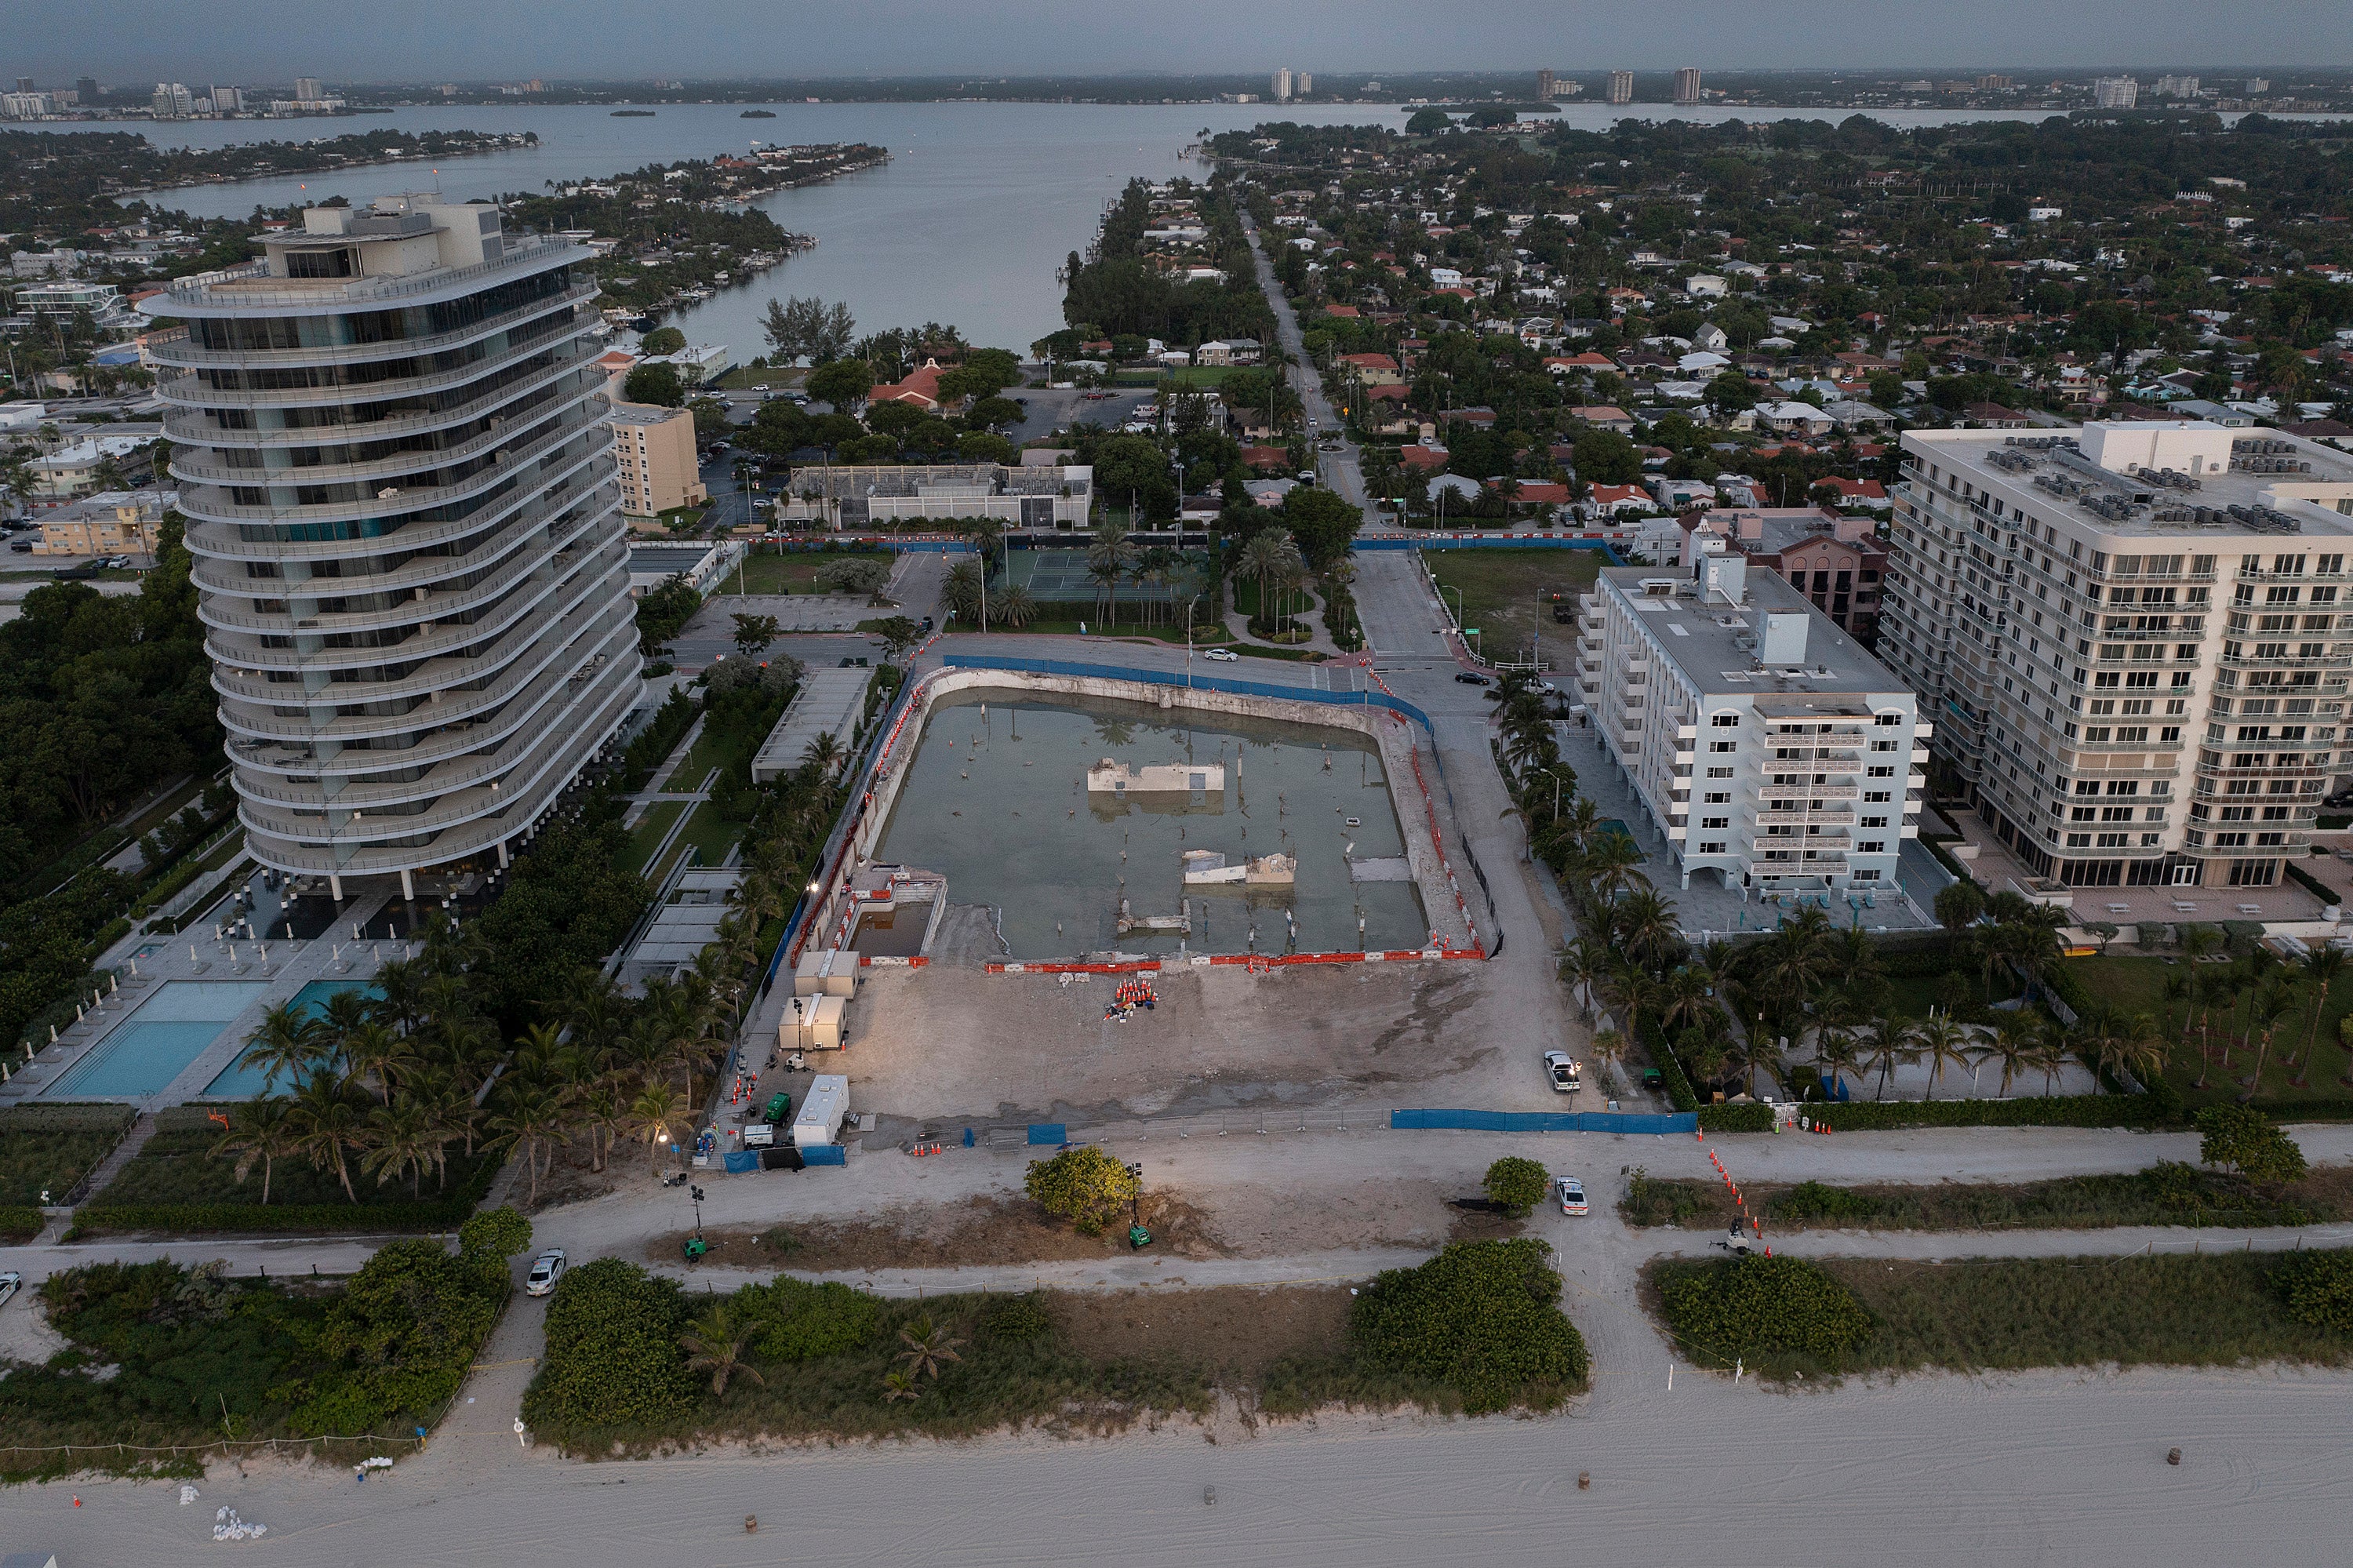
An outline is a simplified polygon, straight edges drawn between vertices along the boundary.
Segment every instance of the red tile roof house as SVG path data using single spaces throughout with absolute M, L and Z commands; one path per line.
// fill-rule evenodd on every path
M 1241 448 L 1240 460 L 1245 467 L 1257 471 L 1290 468 L 1289 455 L 1284 448 L 1261 445 Z
M 1400 467 L 1432 472 L 1442 471 L 1447 466 L 1450 457 L 1449 450 L 1441 446 L 1410 444 L 1400 447 L 1398 460 Z
M 1361 312 L 1356 306 L 1351 305 L 1326 303 L 1325 312 L 1326 316 L 1351 319 L 1360 319 Z
M 1592 514 L 1616 515 L 1630 512 L 1647 512 L 1652 509 L 1653 500 L 1648 492 L 1636 485 L 1597 484 L 1591 485 L 1586 504 Z
M 1883 484 L 1876 481 L 1854 481 L 1833 476 L 1818 481 L 1812 488 L 1834 487 L 1839 491 L 1841 505 L 1856 506 L 1876 511 L 1889 508 L 1892 504 Z
M 1403 379 L 1397 363 L 1389 355 L 1379 353 L 1360 353 L 1337 355 L 1337 362 L 1354 368 L 1359 379 L 1368 387 L 1377 387 L 1398 384 Z
M 927 360 L 923 366 L 912 372 L 900 382 L 873 387 L 868 396 L 869 406 L 887 401 L 903 402 L 926 411 L 937 410 L 941 402 L 938 393 L 938 383 L 943 371 L 934 360 Z
M 1555 375 L 1566 374 L 1574 371 L 1614 371 L 1617 367 L 1614 362 L 1598 352 L 1588 351 L 1572 356 L 1550 356 L 1544 359 L 1543 367 Z
M 1567 505 L 1570 500 L 1569 487 L 1565 483 L 1557 482 L 1519 481 L 1514 493 L 1510 498 L 1514 504 L 1548 508 Z M 1500 481 L 1489 481 L 1489 488 L 1498 488 Z

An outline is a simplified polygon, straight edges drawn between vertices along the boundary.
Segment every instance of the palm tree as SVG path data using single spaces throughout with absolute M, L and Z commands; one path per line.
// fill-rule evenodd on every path
M 2250 1033 L 2260 1028 L 2261 1041 L 2253 1072 L 2244 1084 L 2249 1098 L 2257 1091 L 2278 1023 L 2293 1010 L 2293 986 L 2285 983 L 2271 983 L 2261 988 L 2261 993 L 2252 1001 L 2249 1018 Z
M 1915 1038 L 1920 1055 L 1930 1063 L 1931 1076 L 1923 1099 L 1932 1099 L 1934 1085 L 1947 1062 L 1966 1067 L 1972 1041 L 1968 1031 L 1947 1013 L 1941 1012 L 1934 1015 L 1918 1030 Z
M 1617 1029 L 1605 1029 L 1595 1034 L 1588 1046 L 1588 1054 L 1602 1065 L 1605 1076 L 1605 1092 L 1613 1082 L 1616 1065 L 1624 1058 L 1630 1048 L 1629 1038 Z
M 1014 585 L 1004 588 L 990 598 L 988 613 L 992 620 L 1009 630 L 1018 630 L 1036 620 L 1039 612 L 1037 601 L 1025 587 Z
M 385 1024 L 372 1020 L 359 1024 L 344 1038 L 342 1047 L 343 1072 L 356 1078 L 374 1077 L 378 1085 L 380 1105 L 390 1106 L 396 1067 L 416 1061 L 408 1042 Z
M 2008 1098 L 2015 1073 L 2029 1062 L 2044 1033 L 2038 1021 L 2022 1007 L 1999 1014 L 1985 1045 L 1985 1055 L 2001 1062 L 2002 1069 L 1999 1097 Z
M 357 1202 L 349 1177 L 346 1151 L 364 1148 L 366 1132 L 363 1100 L 355 1102 L 345 1080 L 330 1071 L 316 1071 L 304 1079 L 293 1097 L 288 1118 L 294 1131 L 295 1148 L 309 1158 L 315 1170 L 332 1169 L 349 1200 Z
M 1663 993 L 1663 987 L 1638 964 L 1623 960 L 1605 977 L 1604 995 L 1625 1014 L 1627 1032 L 1639 1039 L 1641 1015 L 1656 1009 Z
M 690 1354 L 686 1366 L 689 1372 L 711 1372 L 712 1394 L 723 1398 L 730 1380 L 738 1373 L 765 1387 L 764 1376 L 744 1360 L 744 1351 L 756 1330 L 755 1323 L 737 1318 L 729 1304 L 722 1300 L 691 1323 L 680 1342 Z
M 943 1327 L 935 1326 L 929 1315 L 923 1315 L 898 1331 L 898 1337 L 906 1348 L 898 1353 L 898 1360 L 906 1362 L 910 1377 L 929 1376 L 936 1381 L 943 1362 L 961 1362 L 955 1348 L 965 1343 L 964 1340 L 950 1336 Z
M 265 1092 L 274 1089 L 282 1073 L 290 1086 L 301 1080 L 329 1044 L 326 1028 L 319 1017 L 290 1001 L 267 1011 L 238 1062 L 239 1067 L 265 1070 Z
M 830 730 L 819 732 L 805 745 L 799 766 L 816 779 L 829 779 L 838 771 L 846 755 L 845 747 L 839 736 Z
M 883 1400 L 888 1403 L 902 1399 L 913 1402 L 920 1398 L 920 1391 L 916 1388 L 912 1375 L 904 1372 L 894 1371 L 883 1374 Z
M 656 1170 L 659 1148 L 670 1139 L 670 1126 L 683 1117 L 682 1103 L 675 1089 L 666 1083 L 650 1083 L 629 1106 L 626 1126 L 649 1144 L 649 1170 Z
M 2291 1064 L 2290 1086 L 2299 1087 L 2306 1086 L 2310 1063 L 2316 1043 L 2319 1022 L 2326 1010 L 2327 998 L 2332 982 L 2347 965 L 2347 954 L 2335 947 L 2324 947 L 2309 952 L 2303 964 L 2305 977 L 2316 984 L 2316 995 L 2311 1012 L 2306 1041 L 2296 1060 Z
M 1876 1069 L 1880 1081 L 1874 1098 L 1883 1100 L 1894 1068 L 1898 1065 L 1912 1064 L 1919 1059 L 1919 1052 L 1915 1044 L 1916 1027 L 1907 1020 L 1891 1014 L 1875 1021 L 1871 1033 L 1871 1044 L 1862 1058 L 1866 1070 Z
M 2151 1014 L 2127 1014 L 2110 1007 L 2098 1007 L 2080 1018 L 2071 1041 L 2075 1053 L 2096 1071 L 2127 1072 L 2143 1081 L 2164 1063 L 2164 1043 L 2156 1020 Z
M 1583 1015 L 1589 1020 L 1602 983 L 1614 969 L 1618 959 L 1606 942 L 1582 935 L 1565 945 L 1558 952 L 1557 972 L 1561 980 L 1571 987 L 1574 993 L 1581 993 Z
M 1702 1013 L 1717 1006 L 1712 977 L 1705 969 L 1687 963 L 1673 969 L 1664 982 L 1661 1018 L 1662 1026 L 1672 1034 L 1697 1022 Z
M 1650 879 L 1641 868 L 1646 858 L 1637 844 L 1621 832 L 1600 832 L 1584 855 L 1584 873 L 1595 898 L 1601 903 L 1612 902 L 1619 892 L 1634 885 L 1650 886 Z
M 491 1118 L 489 1125 L 495 1136 L 494 1144 L 513 1148 L 525 1157 L 531 1181 L 529 1202 L 535 1207 L 537 1186 L 541 1172 L 540 1152 L 546 1150 L 551 1160 L 554 1146 L 570 1141 L 564 1127 L 563 1109 L 559 1097 L 551 1089 L 526 1082 L 519 1082 L 506 1094 L 503 1109 Z
M 1680 927 L 1670 904 L 1652 888 L 1646 885 L 1631 892 L 1616 904 L 1612 911 L 1612 923 L 1621 945 L 1646 963 L 1658 966 L 1677 954 L 1683 946 Z
M 943 586 L 942 597 L 948 609 L 958 620 L 977 624 L 984 588 L 983 567 L 971 558 L 959 561 L 948 570 Z
M 1819 1065 L 1831 1083 L 1841 1082 L 1851 1074 L 1860 1077 L 1863 1049 L 1859 1037 L 1852 1027 L 1830 1026 L 1819 1030 L 1815 1042 L 1815 1056 Z
M 422 1169 L 437 1164 L 448 1139 L 429 1108 L 416 1099 L 405 1096 L 398 1104 L 376 1107 L 367 1116 L 368 1147 L 362 1160 L 363 1171 L 376 1176 L 379 1186 L 405 1171 L 411 1177 L 413 1198 L 419 1195 Z
M 229 1113 L 229 1126 L 216 1137 L 210 1151 L 215 1156 L 236 1153 L 235 1179 L 241 1183 L 258 1160 L 265 1172 L 260 1203 L 269 1203 L 275 1159 L 298 1152 L 298 1131 L 290 1115 L 290 1102 L 284 1097 L 267 1095 L 236 1105 Z
M 1087 575 L 1096 583 L 1098 616 L 1108 626 L 1115 613 L 1118 584 L 1124 574 L 1130 548 L 1126 542 L 1127 526 L 1107 517 L 1098 527 L 1087 551 Z

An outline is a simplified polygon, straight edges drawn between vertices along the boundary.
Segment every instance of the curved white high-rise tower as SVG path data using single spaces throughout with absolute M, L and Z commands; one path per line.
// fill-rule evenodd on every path
M 260 236 L 266 258 L 246 267 L 182 280 L 142 308 L 185 325 L 151 337 L 214 678 L 250 852 L 266 866 L 339 878 L 456 866 L 506 853 L 623 721 L 641 680 L 601 372 L 596 369 L 586 251 L 565 241 L 505 234 L 496 207 L 404 195 L 362 208 L 311 208 L 301 229 Z

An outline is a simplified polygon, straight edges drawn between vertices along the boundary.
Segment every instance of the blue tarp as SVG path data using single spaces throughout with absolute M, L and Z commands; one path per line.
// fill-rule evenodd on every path
M 1445 1129 L 1510 1133 L 1578 1131 L 1630 1134 L 1688 1134 L 1697 1131 L 1696 1113 L 1557 1112 L 1506 1112 L 1455 1108 L 1392 1110 L 1392 1129 Z
M 801 1150 L 805 1164 L 809 1167 L 825 1166 L 846 1166 L 846 1146 L 836 1144 L 804 1147 Z
M 750 1173 L 758 1171 L 760 1164 L 759 1156 L 757 1150 L 730 1150 L 723 1155 L 724 1169 L 730 1173 Z
M 1060 1147 L 1068 1141 L 1065 1124 L 1028 1124 L 1027 1142 L 1030 1146 Z

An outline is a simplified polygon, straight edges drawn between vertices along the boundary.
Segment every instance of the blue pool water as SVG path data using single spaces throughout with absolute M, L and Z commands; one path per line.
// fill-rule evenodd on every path
M 221 1029 L 270 988 L 268 981 L 168 980 L 44 1092 L 47 1096 L 117 1097 L 153 1095 L 164 1089 L 219 1036 Z
M 248 1098 L 263 1094 L 269 1088 L 267 1072 L 258 1067 L 248 1067 L 233 1063 L 203 1090 L 205 1097 Z M 305 985 L 291 1001 L 294 1010 L 314 1016 L 323 1012 L 328 998 L 348 991 L 363 991 L 373 999 L 382 993 L 368 982 L 351 980 L 317 980 Z

